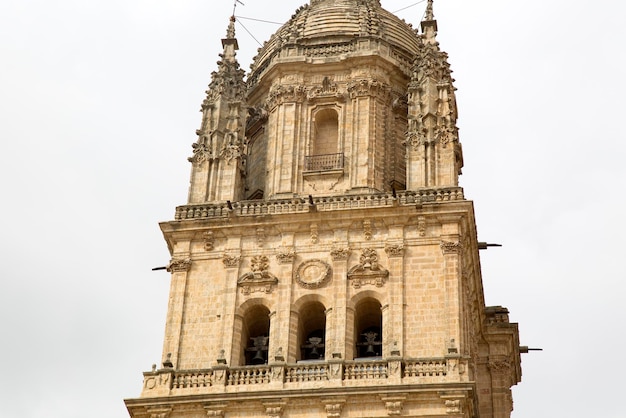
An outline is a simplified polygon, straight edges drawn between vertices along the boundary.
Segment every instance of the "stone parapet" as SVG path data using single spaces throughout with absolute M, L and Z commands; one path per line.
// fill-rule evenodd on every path
M 315 211 L 329 211 L 364 208 L 420 205 L 426 203 L 465 200 L 462 187 L 452 187 L 450 188 L 426 189 L 414 191 L 407 191 L 392 193 L 355 194 L 305 198 L 297 197 L 290 199 L 256 200 L 185 205 L 176 207 L 175 220 L 216 218 L 232 216 L 252 216 L 268 214 L 281 214 L 304 213 Z

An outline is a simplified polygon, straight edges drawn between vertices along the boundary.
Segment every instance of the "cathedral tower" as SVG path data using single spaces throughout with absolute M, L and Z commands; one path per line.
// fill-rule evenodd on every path
M 505 418 L 512 412 L 511 387 L 521 380 L 518 324 L 509 323 L 506 307 L 485 307 L 479 257 L 473 206 L 457 183 L 463 162 L 458 134 L 455 92 L 447 57 L 436 42 L 437 26 L 430 0 L 420 32 L 381 7 L 379 0 L 310 0 L 261 47 L 246 78 L 237 61 L 234 17 L 229 24 L 221 55 L 202 106 L 202 122 L 190 155 L 191 173 L 188 203 L 176 208 L 175 219 L 160 224 L 172 258 L 167 268 L 172 277 L 161 366 L 145 373 L 141 395 L 125 402 L 132 418 L 229 417 L 410 417 Z

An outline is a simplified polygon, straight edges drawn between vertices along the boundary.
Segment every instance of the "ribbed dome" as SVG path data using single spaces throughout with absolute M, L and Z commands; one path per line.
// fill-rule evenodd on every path
M 405 55 L 410 56 L 414 55 L 418 48 L 419 36 L 411 26 L 391 13 L 382 8 L 379 0 L 311 0 L 310 4 L 300 7 L 287 23 L 282 26 L 259 51 L 251 67 L 253 73 L 258 69 L 266 67 L 269 60 L 277 56 L 285 46 L 296 46 L 301 47 L 298 55 L 308 55 L 307 48 L 313 48 L 317 45 L 324 45 L 326 55 L 333 53 L 333 45 L 337 54 L 346 54 L 352 50 L 346 45 L 361 37 L 378 39 L 398 50 Z

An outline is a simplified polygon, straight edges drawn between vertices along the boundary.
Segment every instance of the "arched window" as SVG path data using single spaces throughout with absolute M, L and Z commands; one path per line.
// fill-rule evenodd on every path
M 376 299 L 370 298 L 366 298 L 359 302 L 356 307 L 355 324 L 355 336 L 354 340 L 356 343 L 355 352 L 357 358 L 378 357 L 382 356 L 382 316 L 381 305 Z
M 300 350 L 298 360 L 323 360 L 325 357 L 325 341 L 326 316 L 324 306 L 319 302 L 311 302 L 304 305 L 299 312 L 299 324 L 298 339 Z
M 336 109 L 325 108 L 315 112 L 313 120 L 313 130 L 311 134 L 311 139 L 309 147 L 309 155 L 307 155 L 305 163 L 305 171 L 319 171 L 343 169 L 343 153 L 339 151 L 339 118 Z
M 243 355 L 245 359 L 245 365 L 255 365 L 267 363 L 268 354 L 270 322 L 269 313 L 269 309 L 261 305 L 256 305 L 248 310 L 245 314 L 243 320 L 242 340 L 243 344 Z
M 315 114 L 313 146 L 312 145 L 311 155 L 333 154 L 338 152 L 338 113 L 333 109 L 327 108 L 319 111 Z

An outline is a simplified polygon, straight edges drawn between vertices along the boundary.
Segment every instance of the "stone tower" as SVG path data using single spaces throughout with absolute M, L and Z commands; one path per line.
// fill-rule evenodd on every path
M 463 161 L 458 135 L 455 91 L 446 54 L 439 49 L 431 0 L 419 31 L 382 8 L 378 0 L 310 0 L 260 48 L 246 77 L 236 58 L 235 20 L 231 18 L 218 64 L 202 106 L 202 122 L 190 161 L 192 165 L 188 204 L 177 207 L 174 220 L 159 224 L 171 253 L 171 286 L 161 366 L 145 373 L 140 397 L 125 402 L 133 418 L 226 417 L 419 417 L 508 418 L 512 409 L 511 387 L 521 380 L 518 324 L 509 323 L 506 307 L 485 307 L 477 237 L 473 207 L 457 183 Z

